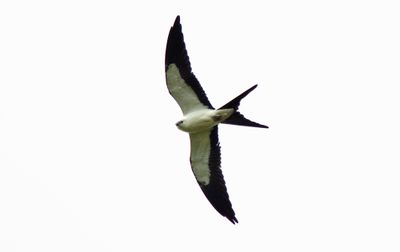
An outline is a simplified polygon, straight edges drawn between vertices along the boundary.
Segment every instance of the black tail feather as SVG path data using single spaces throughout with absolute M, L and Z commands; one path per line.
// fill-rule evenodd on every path
M 239 104 L 240 106 L 240 101 L 252 91 L 257 87 L 257 84 L 256 84 L 232 100 L 220 108 L 221 109 L 225 109 L 232 108 L 236 110 L 234 111 L 238 110 Z
M 269 127 L 252 121 L 244 117 L 238 110 L 240 104 L 240 101 L 258 86 L 256 84 L 223 106 L 219 109 L 226 109 L 233 108 L 235 111 L 229 118 L 222 122 L 222 123 L 227 124 L 237 125 L 253 127 L 265 128 Z
M 227 124 L 238 125 L 243 126 L 256 127 L 263 128 L 267 128 L 269 127 L 252 121 L 246 118 L 240 113 L 237 111 L 235 111 L 229 118 L 222 122 L 222 123 Z

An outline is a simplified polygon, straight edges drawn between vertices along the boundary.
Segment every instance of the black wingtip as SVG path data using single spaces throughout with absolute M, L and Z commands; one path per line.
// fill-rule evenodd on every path
M 179 62 L 183 65 L 188 66 L 190 72 L 191 70 L 190 65 L 185 46 L 182 31 L 182 27 L 180 23 L 180 16 L 178 15 L 175 20 L 173 25 L 170 29 L 170 30 L 167 41 L 166 52 L 165 57 L 165 61 L 166 71 L 168 66 L 171 63 L 175 63 Z
M 238 224 L 238 219 L 237 221 L 236 217 L 232 217 L 230 218 L 226 217 L 231 223 L 235 225 L 236 224 Z
M 176 19 L 175 20 L 174 25 L 179 24 L 180 24 L 180 15 L 177 15 Z
M 180 15 L 177 15 L 174 22 L 173 26 L 170 28 L 178 27 L 176 26 L 181 26 L 180 21 Z

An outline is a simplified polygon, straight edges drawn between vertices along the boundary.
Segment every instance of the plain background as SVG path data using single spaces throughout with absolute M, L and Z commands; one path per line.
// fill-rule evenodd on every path
M 0 1 L 0 251 L 308 251 L 400 251 L 400 246 L 400 132 L 400 98 L 400 9 L 396 1 L 89 1 Z M 181 119 L 180 109 L 167 92 L 164 75 L 164 50 L 169 29 L 179 13 L 193 70 L 216 108 L 257 82 L 260 86 L 242 102 L 241 111 L 249 118 L 271 127 L 267 130 L 224 125 L 219 128 L 222 151 L 222 167 L 239 224 L 234 226 L 214 210 L 202 194 L 189 167 L 189 137 L 175 128 L 175 122 Z

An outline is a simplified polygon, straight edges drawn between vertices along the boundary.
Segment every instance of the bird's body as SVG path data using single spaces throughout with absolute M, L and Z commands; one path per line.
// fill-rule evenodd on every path
M 223 109 L 219 110 L 209 109 L 201 109 L 203 110 L 194 111 L 186 114 L 182 120 L 176 123 L 177 127 L 181 130 L 190 133 L 195 133 L 203 131 L 208 131 L 217 125 L 225 120 L 230 116 L 231 116 L 234 111 L 233 109 Z
M 190 161 L 193 173 L 201 189 L 209 201 L 218 212 L 234 224 L 238 222 L 235 216 L 227 191 L 225 183 L 220 166 L 221 161 L 220 152 L 220 147 L 218 137 L 218 124 L 222 123 L 262 128 L 268 127 L 249 120 L 239 113 L 238 108 L 241 100 L 256 88 L 256 84 L 217 110 L 212 106 L 200 84 L 192 72 L 183 37 L 179 16 L 178 15 L 170 31 L 167 43 L 165 62 L 166 80 L 169 92 L 179 105 L 183 113 L 183 119 L 177 122 L 176 126 L 181 130 L 189 133 L 191 146 Z

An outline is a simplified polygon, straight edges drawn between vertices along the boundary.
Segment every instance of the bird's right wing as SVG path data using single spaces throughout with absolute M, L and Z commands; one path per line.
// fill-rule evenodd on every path
M 225 217 L 234 224 L 238 222 L 235 216 L 235 213 L 232 207 L 227 190 L 222 172 L 220 167 L 221 161 L 220 147 L 218 137 L 218 129 L 216 125 L 212 130 L 196 133 L 190 133 L 191 150 L 190 159 L 192 170 L 198 183 L 206 197 L 212 205 L 221 215 Z

